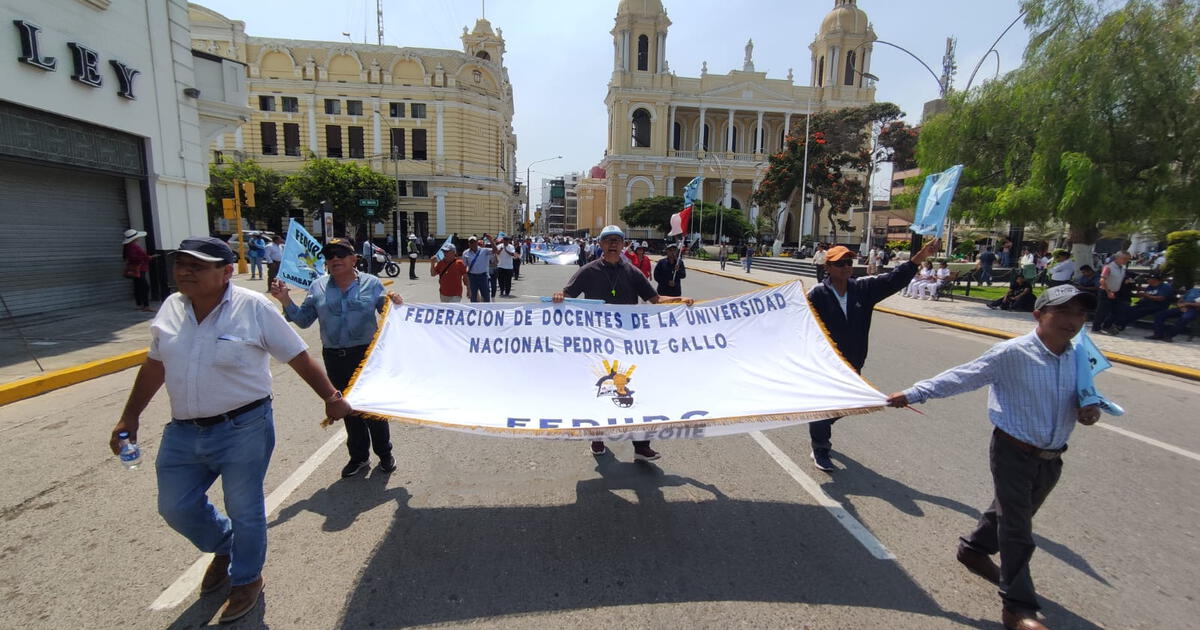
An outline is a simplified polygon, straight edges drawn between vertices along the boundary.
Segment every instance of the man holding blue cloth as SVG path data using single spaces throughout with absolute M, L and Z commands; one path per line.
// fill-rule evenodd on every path
M 1003 604 L 1002 619 L 1005 628 L 1025 630 L 1045 629 L 1036 617 L 1039 605 L 1028 565 L 1035 548 L 1031 521 L 1059 479 L 1068 440 L 1076 424 L 1091 425 L 1099 421 L 1100 409 L 1097 405 L 1079 406 L 1076 353 L 1082 351 L 1072 341 L 1083 327 L 1088 311 L 1096 305 L 1096 296 L 1067 284 L 1047 289 L 1037 300 L 1033 314 L 1038 323 L 1034 332 L 996 344 L 982 356 L 889 396 L 888 401 L 893 408 L 955 395 L 990 385 L 988 412 L 994 426 L 989 453 L 995 496 L 973 532 L 961 538 L 956 558 L 972 572 L 998 585 Z M 1001 566 L 997 567 L 988 556 L 999 553 Z

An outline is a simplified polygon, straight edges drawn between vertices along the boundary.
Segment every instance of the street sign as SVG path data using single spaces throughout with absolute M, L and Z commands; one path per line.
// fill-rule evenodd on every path
M 360 199 L 359 202 L 360 207 L 376 207 L 380 204 L 378 199 Z

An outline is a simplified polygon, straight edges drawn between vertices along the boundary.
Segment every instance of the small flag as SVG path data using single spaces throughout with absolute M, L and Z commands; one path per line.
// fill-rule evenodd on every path
M 277 277 L 287 283 L 306 290 L 318 276 L 325 273 L 323 256 L 321 254 L 322 244 L 305 229 L 300 222 L 294 219 L 290 221 Z
M 955 165 L 943 172 L 929 175 L 926 179 L 917 203 L 914 220 L 909 229 L 917 234 L 941 236 L 946 218 L 962 169 L 962 165 Z
M 1082 328 L 1072 342 L 1076 349 L 1076 383 L 1080 407 L 1096 405 L 1104 412 L 1114 416 L 1124 415 L 1125 410 L 1114 402 L 1108 400 L 1096 390 L 1094 383 L 1094 377 L 1101 372 L 1111 367 L 1111 364 Z
M 684 208 L 679 212 L 672 215 L 670 219 L 671 229 L 667 236 L 674 236 L 685 232 L 690 222 L 692 211 L 699 186 L 703 179 L 700 175 L 690 181 L 685 188 L 684 193 Z

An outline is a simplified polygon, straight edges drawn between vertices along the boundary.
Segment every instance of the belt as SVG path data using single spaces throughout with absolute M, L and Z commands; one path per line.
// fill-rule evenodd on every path
M 357 353 L 360 354 L 364 353 L 369 346 L 367 345 L 361 345 L 359 346 L 340 348 L 323 348 L 322 351 L 323 356 L 343 357 Z
M 1035 456 L 1044 460 L 1053 460 L 1059 458 L 1066 449 L 1066 446 L 1060 449 L 1050 450 L 1039 448 L 1018 439 L 996 427 L 995 434 L 1024 452 Z
M 208 417 L 184 419 L 174 418 L 173 420 L 180 423 L 193 424 L 200 427 L 211 427 L 241 415 L 259 407 L 271 400 L 271 395 L 218 415 Z

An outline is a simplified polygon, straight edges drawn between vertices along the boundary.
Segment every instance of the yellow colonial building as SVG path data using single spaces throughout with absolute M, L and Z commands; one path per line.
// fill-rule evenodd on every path
M 217 139 L 211 148 L 215 160 L 251 159 L 280 172 L 299 171 L 308 155 L 360 162 L 397 179 L 399 229 L 424 236 L 509 231 L 514 213 L 519 211 L 519 196 L 514 193 L 516 139 L 512 128 L 513 96 L 504 62 L 505 44 L 501 30 L 494 31 L 487 20 L 479 19 L 472 30 L 462 29 L 462 51 L 254 37 L 245 33 L 245 23 L 228 18 L 202 6 L 191 4 L 189 10 L 194 50 L 243 62 L 248 73 L 249 102 L 254 114 L 242 127 Z
M 835 0 L 809 48 L 810 80 L 806 86 L 795 83 L 791 69 L 786 78 L 770 78 L 754 69 L 752 41 L 746 43 L 743 67 L 723 74 L 710 73 L 705 62 L 698 77 L 680 77 L 670 70 L 667 55 L 669 19 L 660 0 L 620 0 L 612 34 L 614 46 L 613 70 L 606 97 L 609 119 L 607 150 L 602 165 L 607 172 L 606 223 L 620 223 L 618 210 L 641 198 L 659 195 L 680 195 L 692 177 L 705 176 L 701 199 L 744 211 L 753 222 L 760 212 L 749 200 L 767 169 L 769 155 L 780 150 L 789 129 L 802 134 L 806 113 L 872 103 L 876 92 L 868 76 L 875 33 L 855 0 Z M 789 208 L 780 226 L 785 240 L 793 241 L 800 235 L 820 233 L 819 220 L 810 209 Z M 631 229 L 634 236 L 660 236 L 647 230 Z M 789 22 L 804 22 L 799 16 L 776 16 Z

